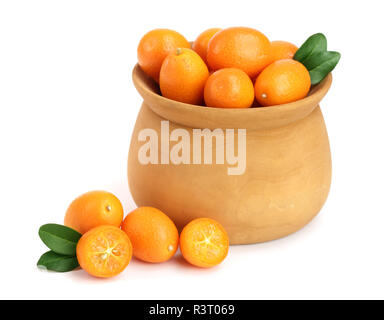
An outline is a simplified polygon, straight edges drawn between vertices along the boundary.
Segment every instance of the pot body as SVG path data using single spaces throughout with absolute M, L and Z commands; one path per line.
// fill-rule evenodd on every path
M 138 115 L 129 150 L 128 171 L 129 186 L 134 200 L 138 206 L 152 206 L 158 208 L 167 214 L 180 229 L 193 219 L 201 217 L 210 217 L 220 222 L 228 232 L 231 244 L 245 244 L 262 242 L 279 238 L 294 232 L 306 225 L 318 213 L 325 202 L 329 191 L 331 180 L 331 158 L 328 137 L 322 114 L 319 105 L 314 106 L 309 114 L 296 121 L 287 124 L 268 127 L 246 128 L 246 169 L 242 175 L 228 175 L 228 164 L 172 164 L 142 164 L 139 160 L 138 153 L 144 142 L 139 140 L 139 133 L 145 129 L 152 129 L 158 133 L 158 159 L 165 150 L 161 150 L 161 121 L 170 120 L 160 116 L 144 101 Z M 169 121 L 169 131 L 176 129 L 184 129 L 193 137 L 193 127 Z M 217 147 L 213 138 L 213 150 Z M 237 130 L 235 129 L 235 141 L 237 141 Z M 176 143 L 172 142 L 170 148 Z

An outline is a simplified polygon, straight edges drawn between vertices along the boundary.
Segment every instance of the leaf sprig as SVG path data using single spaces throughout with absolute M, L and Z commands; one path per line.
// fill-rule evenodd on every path
M 298 50 L 294 56 L 294 60 L 301 62 L 308 70 L 311 78 L 311 84 L 315 85 L 319 83 L 335 68 L 339 61 L 341 57 L 341 53 L 334 51 L 327 51 L 327 40 L 324 34 L 318 33 L 309 37 Z
M 81 234 L 74 230 L 65 226 L 56 224 L 46 224 L 39 228 L 39 236 L 43 242 L 50 250 L 41 256 L 37 264 L 38 267 L 53 271 L 62 272 L 67 272 L 76 269 L 79 265 L 76 255 L 76 247 L 78 242 L 81 237 Z

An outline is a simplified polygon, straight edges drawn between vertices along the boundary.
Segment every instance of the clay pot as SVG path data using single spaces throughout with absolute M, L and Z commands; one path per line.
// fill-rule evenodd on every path
M 133 82 L 144 101 L 138 115 L 130 146 L 128 165 L 128 177 L 130 190 L 134 200 L 138 206 L 153 206 L 165 212 L 176 224 L 180 229 L 192 219 L 200 217 L 210 217 L 219 221 L 228 232 L 231 244 L 246 244 L 266 241 L 283 237 L 300 229 L 313 219 L 323 206 L 329 191 L 331 179 L 331 160 L 328 136 L 319 104 L 331 86 L 332 78 L 329 74 L 323 81 L 312 89 L 308 97 L 293 103 L 272 107 L 241 109 L 219 109 L 185 104 L 170 100 L 159 95 L 158 87 L 137 65 L 133 71 Z M 194 128 L 223 129 L 235 129 L 235 141 L 237 141 L 237 129 L 246 129 L 246 171 L 240 175 L 228 175 L 228 164 L 141 164 L 138 157 L 139 150 L 145 142 L 138 140 L 139 132 L 144 129 L 154 129 L 160 138 L 161 121 L 169 120 L 169 131 L 179 128 L 187 130 L 192 137 Z M 158 157 L 160 160 L 162 151 L 159 143 Z M 216 146 L 213 138 L 213 155 Z M 170 147 L 177 142 L 171 142 Z

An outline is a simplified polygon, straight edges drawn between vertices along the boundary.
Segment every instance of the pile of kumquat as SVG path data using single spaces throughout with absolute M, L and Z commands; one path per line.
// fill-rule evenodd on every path
M 234 27 L 225 29 L 213 28 L 202 32 L 191 45 L 184 36 L 175 31 L 167 29 L 156 29 L 149 32 L 142 37 L 137 50 L 139 65 L 144 72 L 159 84 L 161 94 L 166 98 L 185 103 L 218 108 L 239 108 L 262 107 L 285 104 L 305 98 L 308 94 L 312 85 L 319 83 L 338 63 L 341 55 L 337 52 L 327 51 L 327 41 L 324 35 L 319 33 L 312 36 L 298 49 L 294 44 L 284 41 L 270 41 L 264 34 L 257 30 L 245 27 Z
M 80 196 L 71 203 L 67 210 L 64 221 L 64 225 L 52 224 L 43 225 L 39 231 L 39 236 L 50 250 L 41 256 L 37 263 L 39 267 L 54 271 L 65 272 L 73 270 L 80 267 L 90 274 L 96 277 L 106 278 L 114 276 L 122 272 L 130 263 L 132 256 L 140 260 L 150 263 L 159 263 L 167 261 L 173 257 L 180 246 L 181 253 L 185 260 L 197 267 L 208 268 L 220 264 L 228 254 L 229 244 L 228 236 L 221 224 L 209 218 L 201 218 L 193 220 L 185 226 L 180 235 L 173 221 L 164 212 L 152 207 L 140 207 L 131 212 L 123 219 L 124 214 L 122 205 L 117 197 L 107 191 L 91 191 Z

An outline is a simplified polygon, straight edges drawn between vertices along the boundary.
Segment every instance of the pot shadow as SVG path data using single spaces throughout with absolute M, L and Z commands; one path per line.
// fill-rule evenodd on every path
M 292 233 L 280 238 L 264 242 L 247 244 L 239 244 L 231 245 L 231 248 L 234 248 L 236 251 L 241 252 L 244 250 L 247 254 L 249 249 L 256 250 L 264 250 L 271 249 L 277 246 L 281 248 L 287 247 L 291 247 L 299 242 L 306 241 L 307 238 L 315 235 L 317 230 L 318 230 L 322 227 L 324 220 L 325 211 L 322 215 L 320 211 L 309 223 L 300 229 Z

